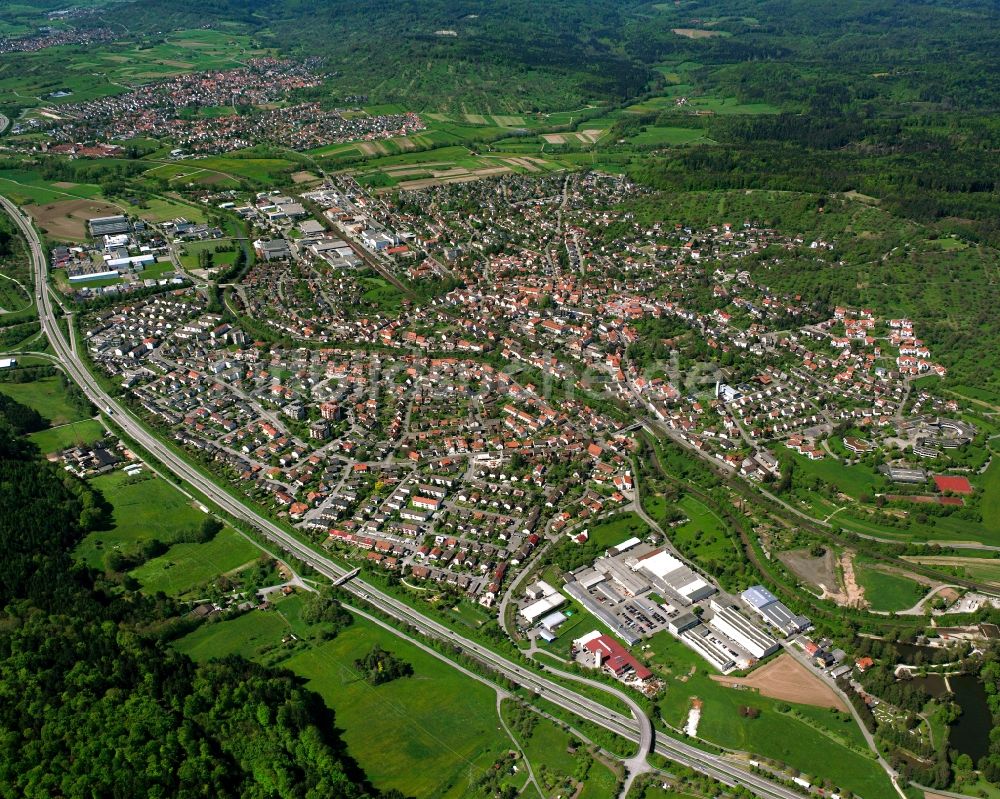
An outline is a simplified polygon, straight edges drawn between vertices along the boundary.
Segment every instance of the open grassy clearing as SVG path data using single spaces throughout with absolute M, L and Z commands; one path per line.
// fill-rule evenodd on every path
M 289 631 L 289 625 L 281 613 L 254 611 L 223 622 L 206 623 L 176 642 L 176 648 L 197 660 L 237 655 L 251 659 L 280 644 L 282 639 Z
M 900 575 L 888 573 L 874 567 L 859 557 L 855 562 L 855 572 L 858 583 L 865 589 L 865 598 L 869 603 L 872 610 L 892 612 L 907 609 L 914 606 L 930 589 Z
M 706 142 L 711 141 L 702 130 L 678 127 L 665 127 L 649 126 L 637 135 L 630 138 L 631 143 L 638 145 L 661 145 L 666 146 L 675 145 L 684 145 L 699 142 Z
M 994 560 L 976 557 L 944 556 L 910 556 L 905 559 L 918 563 L 935 567 L 944 573 L 976 580 L 996 587 L 1000 586 L 1000 560 Z
M 199 242 L 188 242 L 182 245 L 183 254 L 180 255 L 180 263 L 187 269 L 194 269 L 199 268 L 198 256 L 202 252 L 211 252 L 215 266 L 227 266 L 232 264 L 237 257 L 238 249 L 228 251 L 216 252 L 216 246 L 228 246 L 230 242 L 226 239 Z
M 145 198 L 137 204 L 125 202 L 120 203 L 123 209 L 130 214 L 155 223 L 167 221 L 182 217 L 194 222 L 204 222 L 206 218 L 204 210 L 195 205 L 160 197 Z
M 105 431 L 104 423 L 91 419 L 85 419 L 31 434 L 27 437 L 36 445 L 43 454 L 54 453 L 73 446 L 89 445 L 103 438 Z
M 284 665 L 307 679 L 309 687 L 319 692 L 336 714 L 350 752 L 377 786 L 384 789 L 396 788 L 414 796 L 462 797 L 467 790 L 469 774 L 481 774 L 511 743 L 497 728 L 494 690 L 458 673 L 450 666 L 400 640 L 391 633 L 360 619 L 335 639 L 288 660 Z M 415 675 L 374 688 L 359 678 L 352 662 L 367 652 L 376 643 L 412 664 Z
M 383 278 L 379 277 L 366 277 L 358 279 L 365 289 L 361 298 L 364 302 L 375 306 L 380 312 L 392 315 L 399 312 L 404 297 L 398 289 Z
M 816 778 L 829 778 L 839 787 L 849 789 L 867 799 L 891 799 L 896 795 L 888 779 L 876 761 L 849 748 L 865 746 L 861 731 L 848 715 L 806 705 L 785 703 L 806 721 L 776 710 L 782 702 L 748 691 L 729 688 L 711 679 L 714 672 L 699 656 L 665 632 L 645 642 L 637 654 L 666 680 L 667 689 L 660 702 L 662 716 L 672 727 L 679 728 L 685 723 L 692 697 L 699 697 L 704 704 L 697 736 L 725 747 L 743 750 L 779 760 Z M 738 711 L 741 706 L 757 708 L 761 715 L 755 719 L 743 718 Z
M 529 736 L 517 733 L 512 714 L 518 707 L 511 700 L 504 700 L 501 710 L 531 765 L 538 780 L 555 795 L 565 795 L 561 789 L 569 790 L 568 778 L 573 778 L 575 784 L 582 781 L 582 788 L 577 797 L 600 799 L 614 795 L 617 778 L 605 764 L 592 758 L 580 741 L 550 720 L 539 717 L 533 727 Z M 578 745 L 572 748 L 574 742 Z
M 34 306 L 33 298 L 14 280 L 0 273 L 0 314 L 5 322 L 12 318 L 26 315 Z
M 969 541 L 992 545 L 1000 545 L 1000 529 L 990 527 L 954 516 L 929 517 L 927 523 L 922 524 L 913 519 L 908 528 L 900 528 L 881 524 L 875 519 L 858 512 L 845 511 L 840 513 L 831 521 L 847 530 L 897 541 L 908 542 L 912 541 L 927 542 Z
M 257 558 L 261 553 L 259 548 L 229 528 L 225 528 L 212 541 L 205 543 L 179 543 L 174 545 L 163 555 L 152 559 L 131 572 L 146 593 L 155 593 L 160 591 L 173 596 L 182 596 L 198 586 L 220 575 L 233 571 Z
M 168 258 L 167 260 L 162 260 L 145 269 L 137 273 L 137 277 L 142 280 L 151 279 L 157 279 L 171 275 L 176 271 L 174 266 Z
M 696 552 L 699 559 L 723 559 L 732 549 L 738 551 L 738 546 L 727 534 L 723 522 L 714 512 L 693 496 L 685 494 L 676 505 L 690 520 L 666 532 L 669 537 L 683 551 Z
M 794 464 L 794 469 L 800 474 L 817 476 L 826 484 L 856 500 L 869 498 L 872 492 L 882 480 L 864 465 L 848 466 L 830 457 L 819 460 L 811 460 L 797 453 L 790 453 Z
M 192 173 L 196 168 L 221 174 L 223 178 L 245 179 L 257 184 L 272 185 L 279 181 L 295 167 L 295 162 L 281 158 L 255 157 L 251 154 L 241 152 L 223 156 L 213 156 L 190 159 L 182 164 Z
M 116 549 L 126 550 L 134 545 L 157 539 L 168 545 L 176 540 L 181 533 L 197 529 L 206 516 L 186 496 L 171 484 L 145 470 L 137 477 L 131 478 L 122 470 L 92 478 L 91 484 L 113 508 L 110 529 L 90 532 L 77 547 L 76 557 L 94 567 L 100 567 L 107 552 Z
M 1000 462 L 995 456 L 987 469 L 983 474 L 978 489 L 983 493 L 980 502 L 980 508 L 984 527 L 992 531 L 1000 531 Z
M 494 690 L 468 678 L 441 661 L 360 617 L 332 641 L 314 644 L 281 663 L 306 680 L 309 687 L 321 694 L 335 714 L 349 751 L 378 789 L 398 788 L 407 795 L 419 797 L 464 797 L 470 772 L 475 776 L 483 773 L 499 755 L 511 747 L 510 739 L 498 729 Z M 200 660 L 235 653 L 258 659 L 280 647 L 282 637 L 291 629 L 306 632 L 297 616 L 301 601 L 295 597 L 277 602 L 276 611 L 255 611 L 233 620 L 203 626 L 176 643 L 178 648 Z M 415 675 L 374 687 L 362 679 L 352 665 L 376 643 L 412 665 Z
M 36 410 L 52 427 L 83 419 L 87 416 L 68 402 L 64 388 L 58 376 L 51 376 L 25 383 L 16 383 L 0 382 L 0 391 L 15 400 Z

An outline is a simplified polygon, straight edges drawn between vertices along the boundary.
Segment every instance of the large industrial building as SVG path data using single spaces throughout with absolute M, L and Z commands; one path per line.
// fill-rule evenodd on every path
M 717 589 L 664 548 L 659 548 L 637 558 L 632 566 L 633 572 L 641 572 L 649 577 L 654 587 L 679 600 L 682 605 L 690 605 L 715 594 Z
M 807 617 L 795 614 L 767 589 L 760 585 L 749 587 L 741 595 L 742 601 L 768 624 L 786 636 L 792 635 L 807 629 L 811 626 L 811 622 Z
M 708 621 L 708 625 L 738 645 L 755 658 L 760 659 L 776 651 L 779 647 L 779 643 L 769 635 L 758 628 L 744 616 L 735 609 L 713 600 L 710 605 L 714 612 L 712 618 Z
M 112 216 L 88 219 L 88 224 L 92 237 L 96 238 L 100 236 L 123 234 L 131 232 L 132 228 L 126 216 L 122 215 L 116 215 Z

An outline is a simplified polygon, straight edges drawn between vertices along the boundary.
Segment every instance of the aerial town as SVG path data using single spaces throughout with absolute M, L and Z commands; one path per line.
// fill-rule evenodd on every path
M 513 602 L 522 634 L 551 643 L 558 637 L 563 605 L 574 600 L 612 633 L 574 639 L 573 652 L 625 680 L 648 681 L 648 669 L 617 650 L 660 634 L 673 635 L 723 674 L 752 667 L 791 636 L 805 650 L 810 623 L 760 585 L 730 594 L 671 545 L 668 531 L 646 526 L 562 577 L 558 590 L 543 579 L 517 595 L 511 591 L 541 545 L 566 538 L 585 544 L 588 526 L 638 507 L 633 460 L 639 424 L 657 425 L 678 444 L 721 470 L 763 485 L 781 479 L 782 449 L 812 460 L 833 457 L 832 441 L 858 457 L 875 449 L 897 454 L 880 468 L 900 486 L 929 480 L 919 461 L 962 449 L 977 433 L 952 404 L 911 388 L 913 376 L 944 373 L 908 319 L 880 319 L 868 309 L 837 308 L 832 318 L 819 318 L 807 303 L 760 287 L 740 263 L 763 248 L 835 248 L 837 244 L 784 237 L 749 220 L 697 230 L 680 225 L 643 227 L 613 210 L 618 199 L 640 190 L 621 178 L 590 174 L 537 178 L 511 176 L 403 193 L 395 204 L 342 175 L 299 193 L 217 194 L 204 198 L 239 215 L 252 229 L 256 259 L 225 303 L 241 319 L 254 319 L 259 328 L 224 319 L 192 285 L 219 267 L 181 268 L 177 255 L 192 241 L 215 242 L 223 231 L 179 219 L 155 227 L 123 216 L 90 220 L 91 245 L 53 251 L 53 267 L 66 272 L 69 292 L 82 280 L 101 296 L 159 284 L 133 277 L 164 263 L 178 289 L 92 311 L 85 316 L 85 348 L 97 368 L 123 388 L 148 419 L 256 504 L 284 517 L 326 549 L 421 583 L 445 585 L 496 613 Z M 648 358 L 641 346 L 650 329 L 664 332 L 685 360 L 710 352 L 751 354 L 753 367 L 697 369 Z M 961 504 L 965 477 L 935 476 L 939 501 Z M 396 285 L 428 290 L 424 302 L 381 291 Z M 127 276 L 129 281 L 100 287 L 107 276 Z M 822 666 L 843 668 L 843 651 Z
M 0 796 L 444 799 L 1000 799 L 1000 255 L 996 111 L 999 8 L 989 1 L 826 4 L 651 3 L 409 2 L 28 0 L 0 5 L 0 471 L 5 510 L 0 519 Z

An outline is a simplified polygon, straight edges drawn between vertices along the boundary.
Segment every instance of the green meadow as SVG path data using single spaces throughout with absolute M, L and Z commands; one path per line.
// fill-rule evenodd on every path
M 36 410 L 53 427 L 81 420 L 86 416 L 69 402 L 59 377 L 51 376 L 25 383 L 0 382 L 0 391 L 15 400 Z
M 218 576 L 233 572 L 251 563 L 261 555 L 261 550 L 248 540 L 229 528 L 225 528 L 207 543 L 177 543 L 170 547 L 165 554 L 151 559 L 131 572 L 146 593 L 155 593 L 161 591 L 172 596 L 182 596 Z
M 356 618 L 353 624 L 330 641 L 300 646 L 281 664 L 306 680 L 308 686 L 319 693 L 334 713 L 350 753 L 379 790 L 397 789 L 410 796 L 455 799 L 466 795 L 470 778 L 481 776 L 512 743 L 499 728 L 494 690 L 461 674 L 452 667 L 364 618 Z M 199 660 L 236 653 L 257 659 L 275 653 L 286 633 L 296 628 L 300 600 L 295 597 L 277 602 L 276 611 L 254 611 L 234 620 L 205 625 L 177 642 L 177 647 Z M 374 687 L 363 679 L 353 662 L 368 652 L 375 643 L 413 665 L 414 675 Z

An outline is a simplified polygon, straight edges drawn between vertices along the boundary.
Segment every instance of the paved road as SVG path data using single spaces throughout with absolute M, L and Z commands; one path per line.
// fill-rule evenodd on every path
M 728 785 L 743 785 L 764 799 L 800 799 L 800 794 L 772 781 L 744 770 L 723 758 L 671 738 L 661 737 L 654 742 L 652 724 L 642 713 L 626 716 L 609 708 L 459 635 L 453 630 L 419 613 L 404 603 L 355 578 L 344 584 L 343 589 L 361 598 L 377 609 L 431 637 L 452 643 L 499 673 L 569 712 L 639 744 L 639 755 L 628 762 L 634 769 L 653 751 L 714 778 Z M 121 430 L 149 452 L 177 477 L 188 483 L 232 516 L 250 524 L 268 539 L 332 581 L 344 576 L 346 571 L 234 497 L 165 445 L 124 407 L 104 391 L 68 343 L 56 322 L 47 281 L 47 262 L 39 239 L 28 217 L 6 198 L 0 196 L 0 204 L 15 221 L 28 241 L 35 274 L 35 295 L 41 327 L 68 373 L 84 392 Z M 632 708 L 638 706 L 624 693 L 601 686 Z

